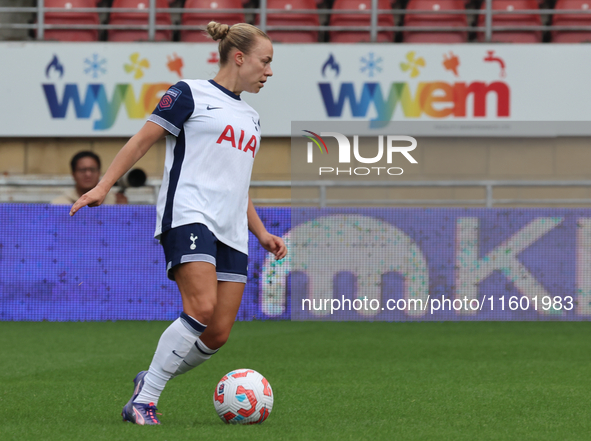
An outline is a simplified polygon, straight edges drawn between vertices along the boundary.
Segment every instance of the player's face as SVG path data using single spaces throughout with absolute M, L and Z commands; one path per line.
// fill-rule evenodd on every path
M 263 37 L 257 37 L 257 41 L 249 55 L 245 55 L 245 61 L 241 68 L 241 74 L 244 91 L 252 93 L 258 93 L 268 79 L 273 73 L 270 66 L 273 56 L 273 50 L 272 43 L 267 39 Z
M 100 176 L 100 170 L 96 161 L 90 157 L 83 157 L 77 161 L 77 164 L 73 174 L 77 189 L 82 192 L 86 192 L 92 189 L 98 184 Z

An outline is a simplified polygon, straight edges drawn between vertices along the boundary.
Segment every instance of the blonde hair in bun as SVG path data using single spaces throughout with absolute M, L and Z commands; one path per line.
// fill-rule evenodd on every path
M 224 65 L 227 63 L 230 50 L 234 47 L 245 54 L 249 54 L 255 42 L 257 37 L 262 37 L 270 40 L 266 33 L 254 26 L 246 23 L 241 23 L 230 26 L 226 24 L 222 24 L 212 21 L 207 26 L 207 32 L 212 39 L 219 42 L 220 65 Z
M 206 30 L 209 35 L 214 41 L 223 40 L 229 32 L 230 26 L 226 24 L 222 24 L 212 21 L 207 26 Z

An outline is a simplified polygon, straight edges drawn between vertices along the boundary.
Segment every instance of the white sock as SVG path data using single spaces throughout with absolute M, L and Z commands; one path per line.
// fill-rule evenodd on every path
M 151 403 L 158 404 L 159 397 L 167 382 L 175 373 L 181 364 L 183 360 L 189 353 L 198 338 L 207 327 L 183 312 L 180 317 L 176 320 L 165 330 L 160 339 L 154 356 L 148 372 L 144 379 L 144 384 L 142 390 L 134 402 L 147 404 Z
M 177 369 L 173 376 L 174 377 L 183 374 L 205 362 L 214 354 L 219 350 L 213 350 L 209 348 L 198 338 L 193 346 L 187 355 Z

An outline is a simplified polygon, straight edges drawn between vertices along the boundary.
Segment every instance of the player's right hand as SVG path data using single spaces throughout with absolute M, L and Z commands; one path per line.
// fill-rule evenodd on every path
M 81 208 L 85 206 L 93 207 L 101 205 L 105 198 L 108 193 L 97 186 L 80 197 L 73 205 L 70 211 L 70 216 L 72 216 Z

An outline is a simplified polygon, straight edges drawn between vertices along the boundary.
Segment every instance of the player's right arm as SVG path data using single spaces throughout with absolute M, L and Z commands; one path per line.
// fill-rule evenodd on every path
M 174 136 L 178 136 L 185 122 L 192 114 L 194 110 L 194 101 L 190 86 L 184 81 L 180 81 L 166 91 L 156 108 L 140 131 L 130 139 L 116 156 L 103 177 L 96 187 L 80 197 L 76 203 L 71 207 L 70 216 L 74 215 L 79 209 L 85 206 L 97 206 L 101 204 L 111 188 L 148 150 L 155 142 L 164 136 L 170 134 Z
M 169 133 L 159 125 L 148 120 L 137 134 L 132 137 L 118 153 L 97 186 L 80 197 L 73 205 L 70 212 L 71 217 L 81 208 L 85 206 L 97 206 L 101 205 L 110 189 L 139 159 L 143 157 L 153 144 Z

